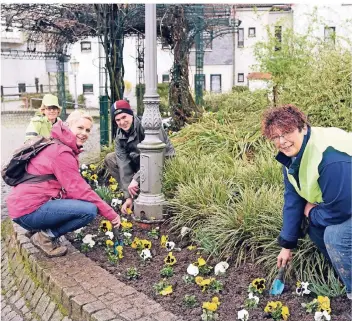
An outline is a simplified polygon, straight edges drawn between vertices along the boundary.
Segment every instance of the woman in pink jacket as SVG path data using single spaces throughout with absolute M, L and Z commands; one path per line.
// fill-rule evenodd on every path
M 56 179 L 38 183 L 21 183 L 12 189 L 7 199 L 7 205 L 10 217 L 19 225 L 32 232 L 39 231 L 31 237 L 32 243 L 50 257 L 66 255 L 67 248 L 59 244 L 58 238 L 63 235 L 86 225 L 94 219 L 98 213 L 110 220 L 115 227 L 120 226 L 120 216 L 94 192 L 81 176 L 79 172 L 78 154 L 82 151 L 82 147 L 89 137 L 93 123 L 91 116 L 81 111 L 75 111 L 69 115 L 66 123 L 58 122 L 52 127 L 51 136 L 60 142 L 48 146 L 30 161 L 27 168 L 28 173 L 36 175 L 54 174 Z

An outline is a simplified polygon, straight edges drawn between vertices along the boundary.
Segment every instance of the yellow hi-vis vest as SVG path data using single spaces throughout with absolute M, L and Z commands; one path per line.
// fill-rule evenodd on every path
M 288 179 L 295 189 L 298 194 L 309 202 L 312 203 L 323 203 L 322 192 L 318 183 L 319 174 L 318 167 L 322 160 L 324 151 L 329 147 L 332 147 L 338 151 L 343 152 L 351 156 L 352 156 L 352 134 L 338 128 L 332 128 L 312 127 L 310 138 L 303 153 L 299 169 L 299 177 L 300 187 L 299 189 L 295 178 L 290 174 L 288 174 L 288 170 L 286 167 Z M 336 179 L 339 179 L 337 175 Z

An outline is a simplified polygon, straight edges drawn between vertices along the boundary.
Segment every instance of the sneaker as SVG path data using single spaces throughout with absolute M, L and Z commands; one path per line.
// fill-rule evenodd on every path
M 66 246 L 62 246 L 53 241 L 53 239 L 46 235 L 42 232 L 38 232 L 31 237 L 31 241 L 36 247 L 40 249 L 49 257 L 55 257 L 64 256 L 67 252 L 67 248 Z

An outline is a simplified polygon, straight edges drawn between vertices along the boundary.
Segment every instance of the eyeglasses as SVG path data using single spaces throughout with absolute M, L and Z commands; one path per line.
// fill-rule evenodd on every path
M 270 139 L 272 141 L 275 143 L 277 143 L 281 140 L 279 139 L 282 138 L 286 140 L 287 140 L 287 138 L 294 132 L 288 132 L 290 133 L 285 133 L 281 135 L 275 136 Z
M 56 106 L 47 106 L 45 109 L 53 111 L 59 110 L 60 109 Z

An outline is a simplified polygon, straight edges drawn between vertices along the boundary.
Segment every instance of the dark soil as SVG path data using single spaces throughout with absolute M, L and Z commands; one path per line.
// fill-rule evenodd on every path
M 236 268 L 230 264 L 225 276 L 215 278 L 223 282 L 224 288 L 221 293 L 202 292 L 200 287 L 194 283 L 186 284 L 181 277 L 187 274 L 186 270 L 189 264 L 195 262 L 200 255 L 197 250 L 190 251 L 185 247 L 190 244 L 177 242 L 179 238 L 168 233 L 168 225 L 163 225 L 160 229 L 160 235 L 169 235 L 169 240 L 175 242 L 177 247 L 183 247 L 181 252 L 172 251 L 178 262 L 174 266 L 174 275 L 167 280 L 173 285 L 173 294 L 166 296 L 157 295 L 152 285 L 162 280 L 160 272 L 164 265 L 164 259 L 168 253 L 166 249 L 160 246 L 160 238 L 157 240 L 149 238 L 146 230 L 142 230 L 134 224 L 132 240 L 136 236 L 141 239 L 147 239 L 152 241 L 152 260 L 146 263 L 140 258 L 138 252 L 129 246 L 124 246 L 124 258 L 115 265 L 109 262 L 105 250 L 105 241 L 108 237 L 98 231 L 101 218 L 97 219 L 84 229 L 84 234 L 99 234 L 94 240 L 99 242 L 86 255 L 100 266 L 108 271 L 121 281 L 127 283 L 160 303 L 164 308 L 188 321 L 201 320 L 202 308 L 202 302 L 211 301 L 212 296 L 218 296 L 221 303 L 218 312 L 220 321 L 237 321 L 237 312 L 243 308 L 243 304 L 248 295 L 247 288 L 251 281 L 256 278 L 265 278 L 265 272 L 258 266 L 248 263 Z M 298 297 L 295 292 L 295 284 L 286 284 L 284 293 L 280 296 L 270 296 L 266 290 L 261 298 L 258 307 L 254 309 L 248 309 L 250 316 L 249 320 L 265 320 L 264 308 L 269 301 L 280 301 L 289 307 L 290 314 L 289 321 L 314 321 L 314 314 L 308 314 L 300 304 L 304 302 L 310 302 L 315 296 Z M 332 321 L 349 321 L 348 311 L 351 315 L 351 301 L 344 297 L 331 299 Z M 197 300 L 197 306 L 193 308 L 188 308 L 183 304 L 183 299 L 186 294 L 195 296 Z M 128 280 L 125 273 L 129 267 L 136 267 L 140 273 L 140 278 L 136 280 Z M 74 234 L 70 232 L 67 237 L 76 248 L 80 249 L 82 242 L 74 239 Z M 219 261 L 214 258 L 207 263 L 214 267 Z M 214 272 L 209 276 L 214 278 Z

